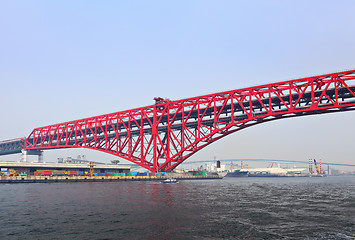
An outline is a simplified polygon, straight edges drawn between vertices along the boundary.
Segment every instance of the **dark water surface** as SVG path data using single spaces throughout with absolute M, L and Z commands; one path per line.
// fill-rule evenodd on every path
M 239 178 L 216 180 L 181 181 L 176 184 L 163 184 L 159 182 L 78 183 L 22 184 L 0 184 L 0 239 L 355 239 L 355 177 L 327 177 L 325 178 Z

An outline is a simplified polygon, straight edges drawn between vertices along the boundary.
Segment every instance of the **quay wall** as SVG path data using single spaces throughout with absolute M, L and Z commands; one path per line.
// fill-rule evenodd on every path
M 15 176 L 11 177 L 7 176 L 0 176 L 0 183 L 41 183 L 62 182 L 102 182 L 125 181 L 161 181 L 171 177 L 181 180 L 189 180 L 212 179 L 221 179 L 221 177 L 217 175 L 194 176 L 192 175 L 180 175 L 173 176 L 175 175 L 159 176 L 92 176 L 94 177 L 88 176 Z

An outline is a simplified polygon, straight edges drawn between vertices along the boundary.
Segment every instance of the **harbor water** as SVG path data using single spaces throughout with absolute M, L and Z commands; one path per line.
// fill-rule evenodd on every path
M 0 239 L 355 239 L 355 177 L 335 177 L 313 178 L 302 177 L 298 178 L 227 178 L 220 180 L 185 180 L 170 185 L 152 181 L 136 182 L 94 182 L 60 183 L 0 184 Z

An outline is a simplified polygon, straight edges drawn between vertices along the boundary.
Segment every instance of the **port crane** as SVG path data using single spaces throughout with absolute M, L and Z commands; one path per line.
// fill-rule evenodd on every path
M 312 159 L 309 159 L 309 173 L 312 174 L 313 174 L 313 170 Z
M 323 171 L 321 169 L 321 161 L 319 165 L 317 163 L 315 159 L 314 158 L 315 169 L 318 174 L 323 174 Z
M 276 162 L 271 162 L 273 163 L 269 164 L 270 165 L 266 168 L 273 168 L 274 166 L 275 164 L 276 166 Z M 279 162 L 277 167 L 281 167 L 280 166 Z

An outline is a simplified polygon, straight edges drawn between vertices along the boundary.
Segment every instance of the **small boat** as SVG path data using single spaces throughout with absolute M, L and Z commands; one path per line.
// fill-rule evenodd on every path
M 178 180 L 174 178 L 168 178 L 163 181 L 161 182 L 166 183 L 178 183 Z

